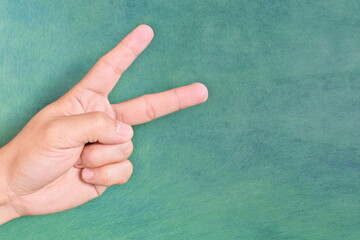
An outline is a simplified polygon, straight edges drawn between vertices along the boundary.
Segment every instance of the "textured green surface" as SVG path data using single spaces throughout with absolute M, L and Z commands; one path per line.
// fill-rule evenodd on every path
M 0 239 L 328 239 L 360 239 L 360 4 L 358 0 L 296 1 L 225 0 L 211 1 L 182 0 L 178 1 L 52 1 L 8 1 L 0 0 L 0 145 L 7 143 L 37 111 L 63 94 L 85 74 L 96 60 L 139 24 L 147 23 L 155 29 L 155 38 L 152 44 L 125 74 L 111 96 L 112 102 L 122 101 L 142 94 L 160 91 L 198 81 L 205 83 L 211 92 L 208 103 L 135 128 L 134 175 L 127 185 L 109 189 L 102 197 L 78 208 L 54 215 L 21 218 L 0 227 Z

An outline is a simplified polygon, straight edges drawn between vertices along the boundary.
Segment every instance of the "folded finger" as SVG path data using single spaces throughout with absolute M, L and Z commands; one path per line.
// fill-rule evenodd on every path
M 91 168 L 98 167 L 109 164 L 123 161 L 129 158 L 132 153 L 133 149 L 133 145 L 132 141 L 129 141 L 121 144 L 111 145 L 106 145 L 98 143 L 90 144 L 85 146 L 79 160 L 74 167 L 80 168 L 89 167 Z
M 107 186 L 124 184 L 128 181 L 132 174 L 133 170 L 133 166 L 129 160 L 126 160 L 119 163 L 111 164 L 103 166 L 96 168 L 84 168 L 81 174 L 82 178 L 85 182 L 97 185 Z

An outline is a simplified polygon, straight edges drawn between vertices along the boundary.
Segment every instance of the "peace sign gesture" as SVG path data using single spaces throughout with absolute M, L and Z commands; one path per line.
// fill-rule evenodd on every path
M 165 115 L 206 101 L 208 94 L 205 85 L 197 83 L 159 93 L 146 95 L 127 101 L 111 105 L 107 97 L 124 72 L 151 41 L 154 35 L 152 29 L 146 25 L 140 25 L 127 36 L 113 49 L 102 57 L 81 81 L 62 97 L 36 114 L 18 135 L 4 147 L 0 149 L 0 224 L 22 215 L 37 215 L 58 212 L 78 206 L 102 194 L 108 186 L 126 183 L 132 173 L 132 165 L 128 159 L 132 152 L 133 146 L 131 140 L 133 133 L 131 125 L 141 124 Z

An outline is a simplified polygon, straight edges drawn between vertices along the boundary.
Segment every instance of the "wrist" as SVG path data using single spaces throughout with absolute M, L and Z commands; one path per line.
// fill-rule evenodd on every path
M 10 199 L 8 195 L 7 179 L 6 162 L 6 155 L 4 149 L 5 148 L 0 148 L 0 225 L 1 225 L 20 216 L 14 208 Z
M 6 203 L 4 204 L 0 204 L 0 225 L 1 225 L 16 218 L 20 217 L 20 216 L 16 211 L 11 205 L 11 204 Z

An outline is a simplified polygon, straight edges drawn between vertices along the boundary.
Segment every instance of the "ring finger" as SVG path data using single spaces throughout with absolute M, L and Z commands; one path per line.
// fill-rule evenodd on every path
M 110 145 L 106 145 L 98 143 L 89 144 L 85 146 L 83 151 L 78 162 L 76 163 L 75 167 L 80 168 L 86 168 L 84 167 L 93 168 L 103 166 L 108 164 L 120 162 L 125 160 L 129 158 L 132 153 L 133 149 L 133 144 L 131 140 L 122 144 Z

